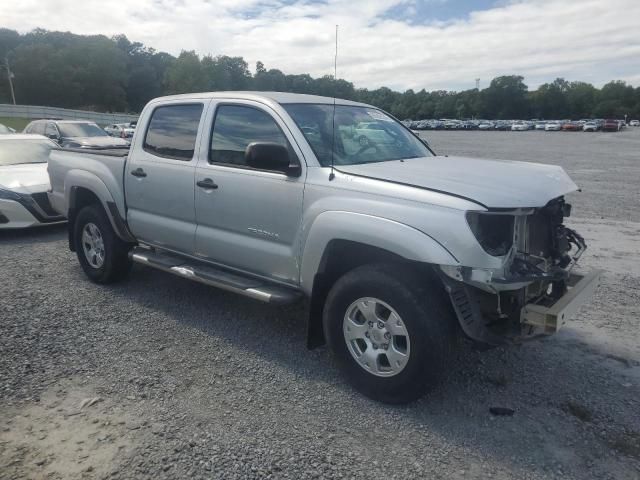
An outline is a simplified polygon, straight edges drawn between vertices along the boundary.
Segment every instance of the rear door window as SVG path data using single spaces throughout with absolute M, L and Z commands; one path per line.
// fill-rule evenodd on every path
M 190 161 L 194 155 L 197 134 L 203 109 L 203 104 L 178 104 L 157 107 L 152 114 L 146 134 L 143 147 L 145 151 L 157 156 L 179 160 Z

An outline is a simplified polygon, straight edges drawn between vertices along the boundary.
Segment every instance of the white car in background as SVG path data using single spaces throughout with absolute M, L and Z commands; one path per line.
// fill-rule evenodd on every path
M 595 122 L 589 122 L 591 121 L 584 123 L 583 127 L 583 131 L 586 132 L 596 132 L 599 128 L 597 123 Z
M 562 124 L 559 122 L 550 122 L 545 125 L 545 131 L 561 131 L 562 127 Z
M 537 122 L 535 125 L 535 130 L 545 130 L 546 126 L 546 122 Z
M 50 187 L 47 165 L 50 150 L 58 145 L 42 135 L 20 134 L 0 135 L 0 229 L 7 229 L 20 228 L 62 222 L 66 219 L 51 208 L 47 193 Z
M 511 130 L 514 131 L 526 131 L 530 128 L 528 123 L 524 122 L 516 122 L 511 125 Z
M 111 136 L 118 137 L 126 139 L 128 138 L 132 138 L 135 130 L 129 123 L 121 123 L 117 124 L 111 124 L 103 129 Z
M 478 126 L 478 129 L 481 130 L 492 130 L 495 128 L 495 124 L 491 122 L 482 121 Z
M 354 137 L 361 147 L 366 147 L 373 144 L 389 144 L 395 141 L 394 137 L 389 134 L 381 125 L 380 122 L 362 122 L 357 125 L 355 129 L 355 133 Z
M 640 126 L 640 120 L 635 120 L 635 119 L 630 121 L 629 126 L 637 127 Z

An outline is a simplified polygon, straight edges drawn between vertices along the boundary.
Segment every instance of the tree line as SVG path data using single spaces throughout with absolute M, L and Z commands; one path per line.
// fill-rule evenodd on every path
M 183 51 L 177 57 L 131 41 L 124 34 L 110 38 L 101 35 L 87 36 L 37 29 L 23 35 L 8 29 L 0 29 L 0 63 L 8 62 L 12 72 L 16 99 L 19 104 L 52 106 L 114 112 L 139 112 L 150 99 L 163 95 L 203 91 L 242 90 L 279 91 L 323 95 L 365 102 L 379 107 L 402 119 L 447 118 L 523 119 L 532 118 L 546 119 L 623 117 L 640 118 L 640 87 L 635 88 L 622 81 L 611 81 L 599 89 L 588 83 L 559 78 L 530 92 L 522 76 L 511 75 L 494 78 L 487 88 L 461 91 L 413 91 L 397 92 L 385 87 L 376 89 L 356 88 L 352 82 L 327 75 L 315 79 L 309 74 L 286 74 L 257 62 L 253 74 L 244 58 L 223 55 L 199 57 L 194 51 Z M 9 84 L 5 71 L 0 71 L 0 103 L 11 103 Z

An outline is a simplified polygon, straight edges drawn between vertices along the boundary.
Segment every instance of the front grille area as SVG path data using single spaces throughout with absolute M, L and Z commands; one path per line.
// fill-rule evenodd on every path
M 47 216 L 52 217 L 60 217 L 59 213 L 54 210 L 51 205 L 49 201 L 48 196 L 46 192 L 41 192 L 37 193 L 34 193 L 30 195 L 39 207 Z

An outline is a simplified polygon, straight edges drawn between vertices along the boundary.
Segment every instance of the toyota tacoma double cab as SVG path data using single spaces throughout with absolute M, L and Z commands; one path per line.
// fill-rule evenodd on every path
M 428 144 L 391 116 L 373 106 L 340 99 L 286 93 L 216 92 L 155 98 L 143 109 L 129 151 L 54 149 L 49 156 L 50 201 L 54 209 L 68 218 L 70 245 L 88 278 L 102 284 L 125 278 L 134 262 L 268 303 L 283 304 L 308 299 L 308 346 L 313 347 L 328 343 L 349 381 L 366 396 L 389 403 L 406 403 L 423 395 L 447 369 L 449 358 L 461 334 L 488 347 L 555 333 L 591 296 L 599 281 L 599 271 L 578 275 L 573 268 L 586 247 L 581 235 L 563 224 L 572 209 L 563 196 L 578 189 L 560 166 L 436 155 Z

